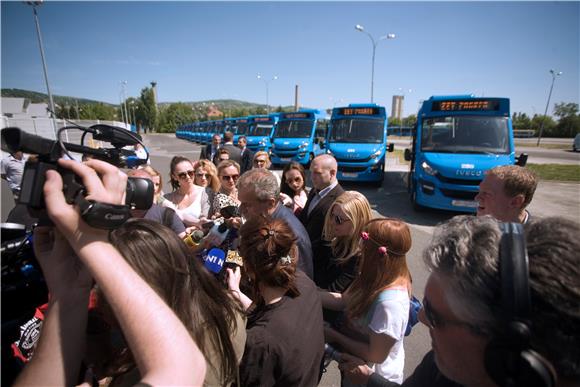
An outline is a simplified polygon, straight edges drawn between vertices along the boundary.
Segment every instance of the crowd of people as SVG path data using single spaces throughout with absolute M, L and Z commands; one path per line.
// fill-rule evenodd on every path
M 272 171 L 268 152 L 251 153 L 243 136 L 235 146 L 229 132 L 202 149 L 199 161 L 176 155 L 170 162 L 170 192 L 164 193 L 162 175 L 149 165 L 124 172 L 102 161 L 90 160 L 83 164 L 63 159 L 58 164 L 80 176 L 87 189 L 89 200 L 121 205 L 128 176 L 152 179 L 155 188 L 154 205 L 148 210 L 132 210 L 133 218 L 109 233 L 85 224 L 77 208 L 64 200 L 61 175 L 49 170 L 44 188 L 47 210 L 55 227 L 37 227 L 34 232 L 35 250 L 50 292 L 49 307 L 35 352 L 15 385 L 44 384 L 176 385 L 237 386 L 317 386 L 325 365 L 325 342 L 337 351 L 343 386 L 580 386 L 580 306 L 579 224 L 560 218 L 538 218 L 527 210 L 537 185 L 537 176 L 522 166 L 506 166 L 490 169 L 479 188 L 477 216 L 459 215 L 439 225 L 422 258 L 430 272 L 418 318 L 429 330 L 433 347 L 411 375 L 404 375 L 405 354 L 404 339 L 411 323 L 413 282 L 406 258 L 412 246 L 411 227 L 402 219 L 373 217 L 369 201 L 360 192 L 344 190 L 337 179 L 337 161 L 328 153 L 314 158 L 309 167 L 312 189 L 308 191 L 306 169 L 295 161 L 285 166 L 280 177 Z M 211 248 L 222 248 L 228 257 L 236 252 L 242 261 L 224 266 L 218 275 L 207 270 L 204 261 Z M 222 223 L 229 236 L 216 242 L 209 234 Z M 196 231 L 206 235 L 190 246 L 182 241 Z M 240 209 L 226 216 L 227 208 Z

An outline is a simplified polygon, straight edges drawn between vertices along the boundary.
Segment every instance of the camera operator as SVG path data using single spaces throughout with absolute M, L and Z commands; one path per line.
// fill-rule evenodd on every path
M 205 374 L 205 361 L 199 349 L 182 323 L 157 294 L 127 263 L 116 249 L 108 242 L 108 231 L 91 227 L 81 219 L 78 209 L 66 202 L 63 192 L 63 180 L 57 171 L 48 170 L 43 190 L 48 214 L 56 229 L 38 228 L 35 233 L 35 247 L 51 295 L 49 307 L 34 356 L 17 380 L 15 385 L 74 385 L 79 371 L 80 360 L 83 356 L 89 294 L 93 277 L 107 299 L 121 327 L 134 356 L 144 383 L 169 385 L 202 384 Z M 60 167 L 70 170 L 81 178 L 88 194 L 86 199 L 103 203 L 118 204 L 123 203 L 128 177 L 111 164 L 92 159 L 85 164 L 60 159 L 58 163 Z
M 431 272 L 425 289 L 424 307 L 418 317 L 429 329 L 433 348 L 402 386 L 460 387 L 465 386 L 580 386 L 580 337 L 577 330 L 580 325 L 580 268 L 578 261 L 580 226 L 572 221 L 555 217 L 541 219 L 527 224 L 524 230 L 525 242 L 520 250 L 512 248 L 504 249 L 504 240 L 510 241 L 510 236 L 500 229 L 500 223 L 489 216 L 476 217 L 457 216 L 439 227 L 432 242 L 424 253 L 424 259 Z M 340 368 L 352 382 L 369 386 L 397 386 L 377 375 L 361 360 L 348 355 L 342 355 Z

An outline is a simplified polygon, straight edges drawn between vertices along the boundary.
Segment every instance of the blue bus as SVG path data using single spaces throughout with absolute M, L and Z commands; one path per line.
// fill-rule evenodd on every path
M 479 204 L 474 200 L 479 190 L 479 185 L 487 170 L 496 166 L 514 164 L 516 161 L 513 131 L 508 98 L 477 98 L 470 95 L 457 95 L 455 96 L 433 96 L 424 102 L 418 113 L 416 126 L 412 140 L 412 149 L 405 149 L 405 159 L 411 162 L 408 184 L 408 188 L 413 206 L 417 211 L 427 207 L 464 212 L 475 212 Z M 518 165 L 525 165 L 527 158 L 525 153 L 516 159 Z
M 393 151 L 393 144 L 388 150 L 387 143 L 387 116 L 385 108 L 376 104 L 350 104 L 346 107 L 338 107 L 333 109 L 331 119 L 328 130 L 326 143 L 327 153 L 331 154 L 336 158 L 338 165 L 337 179 L 349 181 L 372 182 L 380 186 L 384 179 L 384 173 L 386 154 L 387 150 Z
M 241 135 L 247 136 L 249 134 L 250 126 L 250 121 L 248 117 L 238 117 L 240 118 L 235 118 L 231 125 L 230 130 L 234 133 L 234 137 L 233 141 L 236 146 L 238 141 L 238 140 Z
M 270 152 L 271 146 L 271 138 L 275 130 L 279 117 L 279 113 L 274 113 L 267 115 L 263 115 L 249 116 L 249 128 L 247 136 L 247 147 L 254 152 L 261 151 Z
M 316 109 L 305 109 L 297 112 L 287 113 L 280 113 L 277 126 L 272 137 L 271 160 L 274 165 L 284 165 L 296 160 L 307 167 L 315 156 L 324 153 L 324 141 L 328 124 L 328 120 L 326 114 Z

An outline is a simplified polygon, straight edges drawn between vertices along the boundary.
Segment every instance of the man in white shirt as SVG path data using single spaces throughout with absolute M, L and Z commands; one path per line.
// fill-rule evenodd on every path
M 18 151 L 13 153 L 1 160 L 1 178 L 5 180 L 9 183 L 9 186 L 13 193 L 15 201 L 18 199 L 20 192 L 21 181 L 23 173 L 25 162 L 22 151 Z

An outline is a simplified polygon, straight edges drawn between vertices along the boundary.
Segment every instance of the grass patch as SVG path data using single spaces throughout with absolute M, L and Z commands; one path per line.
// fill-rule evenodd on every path
M 561 181 L 572 182 L 580 182 L 580 165 L 551 164 L 526 164 L 526 167 L 533 171 L 537 174 L 540 179 L 545 180 Z
M 406 164 L 406 165 L 410 164 L 410 162 L 405 160 L 404 157 L 404 150 L 396 149 L 392 152 L 387 152 L 387 157 L 389 158 L 393 158 L 398 159 L 400 165 L 401 164 Z
M 572 143 L 568 144 L 562 144 L 544 143 L 540 143 L 540 144 L 539 148 L 550 149 L 572 150 Z M 528 148 L 537 147 L 535 141 L 534 143 L 528 142 L 520 142 L 516 141 L 515 143 L 515 147 L 526 147 Z

